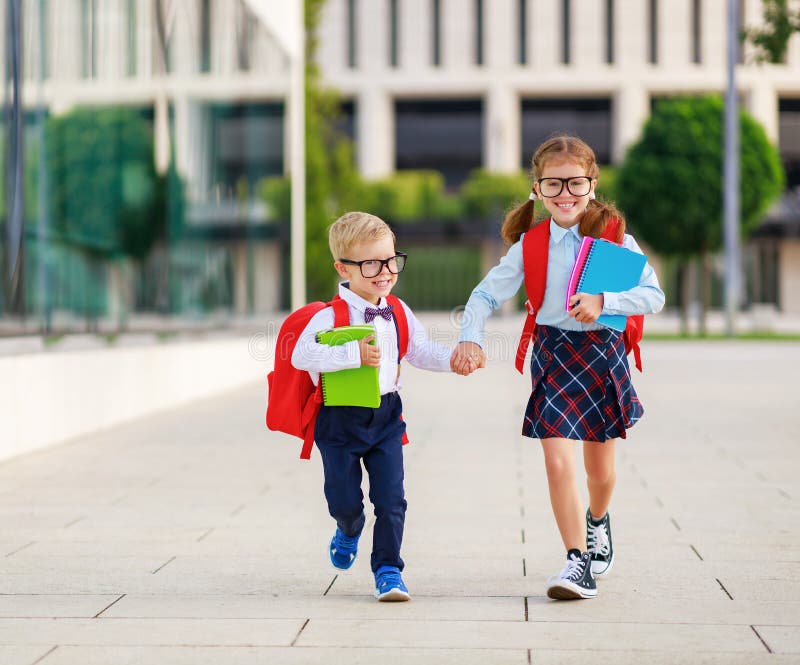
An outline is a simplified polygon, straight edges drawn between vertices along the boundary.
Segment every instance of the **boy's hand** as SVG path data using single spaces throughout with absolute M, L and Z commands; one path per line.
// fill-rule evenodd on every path
M 365 366 L 379 367 L 381 358 L 380 348 L 374 344 L 369 343 L 374 340 L 376 335 L 372 334 L 363 338 L 358 341 L 362 366 L 367 365 Z
M 471 342 L 461 342 L 455 348 L 451 356 L 450 362 L 451 370 L 460 375 L 467 376 L 479 368 L 485 367 L 486 359 L 484 351 L 478 344 Z
M 570 305 L 569 316 L 582 323 L 592 323 L 601 315 L 604 303 L 604 298 L 602 294 L 591 295 L 584 293 L 577 293 L 570 298 Z

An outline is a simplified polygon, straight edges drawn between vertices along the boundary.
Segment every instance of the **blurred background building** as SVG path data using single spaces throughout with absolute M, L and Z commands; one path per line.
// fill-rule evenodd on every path
M 3 266 L 6 288 L 0 298 L 0 332 L 132 327 L 219 322 L 288 308 L 289 240 L 284 173 L 288 172 L 288 58 L 254 9 L 275 0 L 4 0 L 2 39 L 5 80 L 3 91 Z M 384 212 L 406 249 L 414 248 L 415 274 L 405 274 L 401 285 L 418 307 L 447 308 L 460 304 L 499 249 L 496 241 L 502 209 L 469 205 L 476 174 L 519 174 L 528 168 L 532 150 L 553 131 L 569 131 L 586 138 L 609 171 L 622 160 L 659 98 L 725 90 L 725 0 L 326 0 L 316 53 L 324 84 L 339 91 L 341 112 L 335 126 L 353 141 L 355 165 L 365 180 L 382 183 L 375 208 L 391 196 L 408 202 L 411 185 L 396 174 L 419 173 L 421 208 L 408 214 Z M 800 37 L 793 36 L 785 63 L 759 66 L 743 44 L 738 75 L 742 101 L 781 152 L 788 189 L 744 248 L 749 303 L 767 303 L 785 311 L 800 312 Z M 742 0 L 742 25 L 759 24 L 762 9 L 760 0 Z M 670 305 L 678 297 L 669 265 L 663 267 Z M 526 198 L 528 185 L 521 174 L 515 197 Z

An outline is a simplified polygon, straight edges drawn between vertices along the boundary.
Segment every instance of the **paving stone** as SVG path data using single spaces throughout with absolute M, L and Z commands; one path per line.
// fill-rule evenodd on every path
M 209 646 L 289 646 L 303 627 L 304 619 L 106 619 L 101 618 L 88 620 L 78 619 L 0 619 L 0 644 L 15 646 L 48 645 L 109 645 L 132 646 L 146 645 L 155 646 L 184 645 Z
M 195 647 L 191 646 L 173 647 L 84 647 L 68 646 L 58 648 L 43 661 L 43 665 L 109 665 L 141 665 L 145 663 L 157 663 L 167 665 L 244 665 L 263 665 L 268 662 L 283 665 L 308 665 L 312 663 L 346 663 L 350 665 L 408 665 L 412 663 L 420 663 L 426 665 L 487 665 L 525 665 L 527 661 L 527 651 L 503 649 L 492 650 L 444 649 L 439 650 L 407 648 L 399 649 L 388 649 L 376 647 L 361 648 L 245 647 Z
M 647 415 L 617 447 L 617 486 L 611 508 L 617 559 L 596 600 L 566 603 L 546 599 L 545 580 L 563 564 L 564 550 L 552 516 L 540 443 L 519 435 L 530 380 L 515 373 L 508 356 L 467 379 L 404 368 L 404 410 L 412 442 L 404 451 L 408 510 L 403 554 L 412 602 L 390 605 L 374 601 L 369 556 L 374 518 L 369 504 L 359 557 L 350 572 L 333 570 L 326 549 L 334 526 L 324 503 L 321 461 L 316 450 L 309 463 L 298 460 L 299 442 L 263 428 L 264 389 L 262 383 L 0 464 L 0 665 L 41 665 L 302 663 L 549 664 L 597 660 L 616 663 L 739 665 L 800 662 L 800 589 L 794 575 L 800 558 L 800 494 L 795 487 L 800 468 L 800 411 L 783 368 L 800 365 L 800 344 L 645 342 L 646 373 L 633 376 Z M 519 333 L 517 320 L 491 319 L 495 332 L 511 341 Z M 587 500 L 579 446 L 574 446 L 580 498 Z

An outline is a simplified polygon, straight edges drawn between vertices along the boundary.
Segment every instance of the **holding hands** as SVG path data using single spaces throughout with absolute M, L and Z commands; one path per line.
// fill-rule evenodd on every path
M 460 342 L 453 351 L 450 361 L 451 370 L 459 375 L 466 376 L 475 371 L 476 369 L 485 367 L 486 361 L 486 357 L 482 348 L 477 344 L 473 342 Z

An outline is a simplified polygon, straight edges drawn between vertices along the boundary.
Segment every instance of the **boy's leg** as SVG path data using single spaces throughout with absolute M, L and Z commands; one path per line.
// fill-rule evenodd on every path
M 581 553 L 586 550 L 584 513 L 575 477 L 575 452 L 574 441 L 560 438 L 541 439 L 544 456 L 552 509 L 566 550 L 578 549 Z
M 384 566 L 393 566 L 402 571 L 404 564 L 400 556 L 407 504 L 404 494 L 404 478 L 402 437 L 406 427 L 400 419 L 400 398 L 396 395 L 390 399 L 397 400 L 393 409 L 387 409 L 385 423 L 381 430 L 382 439 L 373 446 L 364 456 L 364 464 L 369 476 L 370 499 L 374 507 L 376 520 L 373 532 L 373 549 L 371 563 L 373 572 Z
M 347 536 L 353 537 L 360 534 L 365 522 L 363 498 L 361 487 L 362 473 L 360 460 L 363 447 L 356 441 L 343 440 L 347 435 L 347 427 L 341 427 L 349 416 L 342 411 L 343 407 L 323 407 L 318 417 L 315 430 L 315 439 L 322 458 L 324 475 L 324 491 L 330 515 L 335 519 L 338 527 Z
M 583 451 L 589 497 L 589 506 L 591 515 L 599 519 L 606 514 L 616 482 L 615 463 L 615 439 L 610 439 L 605 442 L 584 442 Z
M 328 506 L 329 513 L 336 521 L 338 527 L 347 536 L 356 536 L 361 533 L 365 520 L 361 480 L 362 476 L 359 456 L 345 447 L 321 445 L 318 444 L 322 459 L 325 479 L 324 491 Z

